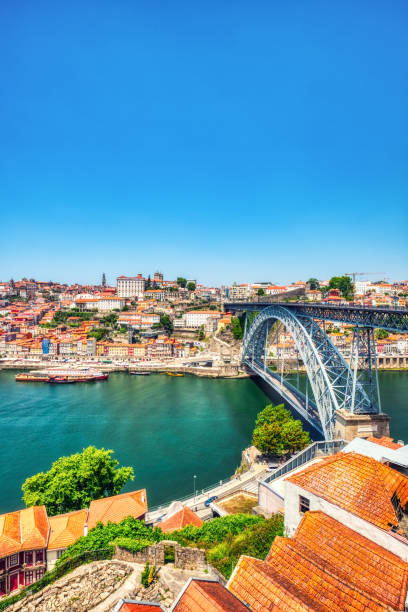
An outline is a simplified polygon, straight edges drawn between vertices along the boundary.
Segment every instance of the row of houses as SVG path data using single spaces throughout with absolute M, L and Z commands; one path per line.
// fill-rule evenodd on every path
M 119 522 L 128 515 L 143 520 L 147 510 L 147 500 L 145 489 L 92 501 L 89 508 L 49 517 L 44 506 L 35 506 L 6 514 L 0 515 L 0 595 L 4 595 L 29 585 L 41 578 L 47 570 L 51 569 L 69 545 L 75 542 L 98 523 Z

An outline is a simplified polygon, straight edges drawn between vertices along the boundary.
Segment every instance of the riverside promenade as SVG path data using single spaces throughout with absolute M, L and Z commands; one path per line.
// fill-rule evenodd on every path
M 152 508 L 146 515 L 145 519 L 146 523 L 154 523 L 161 517 L 167 513 L 168 509 L 173 501 L 179 501 L 197 513 L 202 520 L 206 520 L 212 517 L 212 512 L 210 508 L 205 506 L 205 502 L 210 498 L 214 496 L 219 497 L 240 490 L 245 490 L 249 492 L 258 493 L 258 480 L 269 473 L 265 463 L 254 463 L 247 471 L 240 475 L 222 480 L 208 488 L 197 490 L 195 497 L 194 494 L 180 499 L 175 499 L 168 503 Z

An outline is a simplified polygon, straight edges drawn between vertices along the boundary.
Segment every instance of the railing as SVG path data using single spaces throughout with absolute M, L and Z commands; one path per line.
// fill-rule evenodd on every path
M 327 455 L 334 454 L 342 450 L 347 443 L 341 439 L 340 440 L 324 441 L 318 441 L 313 443 L 300 452 L 278 468 L 271 474 L 259 481 L 261 483 L 266 484 L 278 478 L 304 464 L 316 457 L 319 454 L 325 454 Z

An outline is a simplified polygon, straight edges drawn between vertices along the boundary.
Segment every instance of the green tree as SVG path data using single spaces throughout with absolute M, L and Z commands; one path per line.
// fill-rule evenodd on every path
M 260 427 L 256 427 L 253 433 L 253 443 L 260 452 L 267 454 L 281 456 L 284 449 L 282 439 L 282 425 L 277 422 L 273 423 L 266 423 Z
M 264 289 L 260 288 L 259 288 L 257 292 L 257 295 L 260 296 L 264 296 L 265 294 Z
M 101 322 L 105 325 L 107 325 L 113 327 L 116 325 L 118 319 L 118 315 L 114 313 L 112 313 L 105 316 L 101 319 Z
M 198 340 L 200 341 L 204 340 L 205 336 L 204 327 L 205 326 L 201 325 L 198 331 Z
M 291 414 L 282 404 L 275 406 L 271 404 L 259 413 L 255 424 L 255 428 L 253 434 L 253 444 L 263 453 L 279 456 L 287 452 L 295 452 L 300 450 L 310 443 L 310 435 L 302 429 L 302 423 L 298 420 L 294 420 Z
M 329 289 L 338 289 L 342 295 L 346 299 L 351 299 L 353 296 L 353 284 L 351 278 L 348 276 L 337 276 L 331 278 L 329 282 Z
M 275 406 L 273 404 L 269 404 L 258 414 L 255 425 L 256 427 L 260 427 L 266 424 L 271 423 L 277 423 L 282 424 L 291 420 L 292 420 L 291 413 L 285 408 L 283 403 Z
M 174 326 L 172 321 L 169 315 L 164 314 L 160 316 L 160 326 L 164 328 L 166 332 L 170 335 L 173 331 L 174 330 Z
M 181 277 L 177 277 L 177 283 L 180 287 L 185 288 L 187 283 L 187 280 L 185 278 Z
M 123 312 L 129 311 L 129 307 L 125 304 L 122 309 Z
M 243 337 L 243 331 L 240 319 L 237 317 L 232 317 L 231 321 L 232 325 L 232 329 L 233 335 L 235 339 L 242 339 Z
M 196 287 L 195 283 L 190 281 L 190 282 L 187 283 L 187 289 L 192 292 L 195 291 Z
M 307 282 L 309 285 L 311 290 L 319 290 L 320 288 L 320 284 L 318 280 L 318 279 L 311 277 Z
M 376 330 L 376 338 L 379 339 L 384 339 L 388 338 L 389 334 L 390 333 L 386 330 L 381 328 Z
M 132 467 L 118 467 L 119 462 L 112 458 L 113 450 L 98 449 L 93 446 L 89 446 L 80 453 L 62 457 L 55 461 L 48 472 L 41 472 L 26 479 L 22 486 L 23 499 L 27 507 L 37 505 L 45 505 L 50 516 L 88 507 L 92 500 L 118 494 L 122 488 L 129 480 L 133 480 L 134 474 Z
M 282 445 L 285 451 L 292 453 L 300 451 L 310 443 L 310 436 L 308 432 L 304 431 L 300 420 L 292 420 L 282 423 L 281 435 Z

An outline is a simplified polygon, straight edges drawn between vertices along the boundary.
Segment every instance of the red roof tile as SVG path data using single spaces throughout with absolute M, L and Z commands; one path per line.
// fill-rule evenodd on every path
M 21 551 L 28 550 L 41 549 L 47 546 L 49 527 L 46 510 L 44 506 L 34 506 L 16 512 L 0 515 L 0 558 Z
M 396 450 L 403 447 L 403 444 L 394 442 L 392 438 L 385 436 L 378 438 L 372 436 L 367 438 L 368 441 L 372 442 L 385 447 L 388 448 Z
M 390 609 L 376 602 L 324 570 L 285 544 L 285 538 L 277 538 L 273 546 L 275 553 L 272 559 L 268 562 L 242 556 L 233 574 L 228 586 L 229 590 L 249 605 L 251 610 L 259 612 L 279 611 L 294 612 L 308 611 L 321 612 L 360 612 L 364 611 L 381 612 Z
M 167 519 L 160 523 L 158 525 L 163 532 L 169 533 L 175 530 L 181 529 L 188 525 L 192 525 L 197 527 L 201 527 L 203 523 L 196 513 L 195 513 L 186 506 L 179 511 L 174 514 Z
M 87 523 L 89 529 L 94 528 L 99 521 L 105 524 L 109 521 L 115 523 L 117 523 L 129 516 L 136 518 L 142 518 L 147 511 L 147 504 L 146 489 L 127 493 L 92 501 L 90 505 Z
M 390 606 L 394 610 L 403 610 L 407 588 L 408 576 L 408 564 L 392 553 L 320 511 L 313 511 L 306 513 L 299 526 L 293 539 L 280 538 L 275 541 L 266 560 L 274 565 L 276 557 L 283 554 L 288 555 L 289 551 L 295 551 L 304 558 L 308 559 L 349 586 L 374 599 L 377 603 Z
M 235 611 L 242 612 L 248 612 L 248 608 L 221 584 L 215 581 L 200 579 L 192 579 L 187 585 L 179 600 L 173 608 L 174 612 L 231 612 Z
M 399 522 L 391 498 L 396 494 L 403 508 L 408 502 L 408 478 L 397 471 L 371 458 L 354 452 L 340 453 L 324 459 L 287 478 L 287 481 L 297 485 L 383 529 L 389 531 L 391 526 L 399 528 Z
M 84 527 L 88 511 L 87 509 L 83 509 L 65 514 L 53 516 L 49 518 L 50 526 L 50 536 L 48 546 L 49 550 L 65 548 L 76 541 L 82 536 L 84 535 Z

